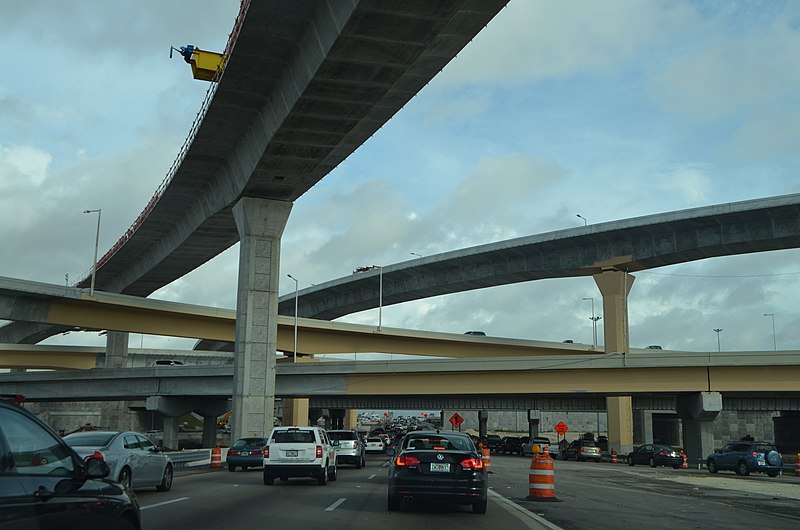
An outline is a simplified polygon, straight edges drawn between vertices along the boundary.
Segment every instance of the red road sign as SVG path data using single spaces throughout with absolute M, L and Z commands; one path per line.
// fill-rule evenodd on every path
M 563 436 L 569 429 L 567 425 L 562 421 L 561 420 L 554 428 L 554 429 L 559 435 Z
M 454 426 L 452 427 L 458 428 L 462 424 L 464 420 L 463 419 L 458 413 L 455 413 L 450 417 L 449 422 Z

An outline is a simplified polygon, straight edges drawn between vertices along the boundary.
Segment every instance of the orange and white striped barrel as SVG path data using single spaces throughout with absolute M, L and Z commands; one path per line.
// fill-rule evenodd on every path
M 796 455 L 795 466 L 795 474 L 796 476 L 800 476 L 800 453 L 799 451 Z
M 529 491 L 528 500 L 541 501 L 556 501 L 555 493 L 554 474 L 554 460 L 550 458 L 548 453 L 542 454 L 540 453 L 533 456 L 529 473 Z
M 217 468 L 222 467 L 221 454 L 221 450 L 219 446 L 217 446 L 211 449 L 211 468 Z
M 483 448 L 481 451 L 481 457 L 482 461 L 487 473 L 492 473 L 491 466 L 490 450 L 487 448 Z
M 680 465 L 680 469 L 688 469 L 688 458 L 684 451 L 682 449 L 680 453 L 680 454 L 682 458 L 682 464 Z
M 612 448 L 610 456 L 610 463 L 614 464 L 618 463 L 618 454 L 615 449 Z

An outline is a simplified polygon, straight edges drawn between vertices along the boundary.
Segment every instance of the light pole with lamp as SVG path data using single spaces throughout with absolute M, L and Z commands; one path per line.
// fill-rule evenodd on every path
M 381 331 L 382 325 L 382 309 L 383 287 L 383 267 L 379 266 L 373 265 L 373 268 L 379 268 L 379 316 L 378 331 Z
M 762 316 L 766 316 L 771 317 L 772 321 L 773 339 L 773 343 L 774 351 L 777 351 L 776 335 L 775 326 L 775 318 L 773 313 L 767 313 Z
M 92 266 L 91 284 L 90 291 L 90 296 L 93 296 L 95 284 L 95 280 L 97 265 L 97 257 L 99 241 L 99 234 L 102 210 L 102 209 L 88 209 L 83 211 L 84 214 L 98 213 L 96 233 L 96 238 L 94 252 L 94 258 Z
M 718 351 L 719 352 L 721 352 L 720 333 L 723 329 L 721 328 L 714 328 L 713 331 L 715 331 L 717 333 Z
M 297 342 L 298 320 L 298 280 L 290 274 L 286 275 L 295 282 L 295 300 L 294 323 L 294 348 L 293 363 L 296 363 L 297 355 Z
M 420 258 L 424 257 L 422 255 L 414 252 L 410 252 L 410 255 L 416 256 L 416 257 Z
M 595 316 L 594 307 L 594 301 L 593 297 L 585 297 L 581 300 L 587 300 L 591 301 L 592 309 L 592 317 L 589 318 L 593 323 L 593 347 L 596 348 L 597 346 L 597 321 L 602 317 Z
M 585 226 L 587 225 L 587 219 L 582 216 L 583 215 L 577 214 L 576 214 L 578 218 L 582 219 L 584 223 L 584 227 Z

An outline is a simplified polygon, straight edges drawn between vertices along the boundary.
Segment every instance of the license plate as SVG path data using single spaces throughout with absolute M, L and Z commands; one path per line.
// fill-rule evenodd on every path
M 249 455 L 249 452 L 247 451 L 241 451 L 240 454 L 241 456 L 245 456 Z
M 449 472 L 450 470 L 450 464 L 448 463 L 432 463 L 431 462 L 430 467 L 431 472 Z
M 298 455 L 298 450 L 286 450 L 286 457 L 297 457 Z

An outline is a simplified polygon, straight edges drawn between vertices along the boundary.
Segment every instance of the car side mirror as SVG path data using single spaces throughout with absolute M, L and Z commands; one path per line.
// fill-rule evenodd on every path
M 395 449 L 390 447 L 386 451 L 386 455 L 392 457 L 390 456 L 394 456 L 396 454 L 396 450 Z
M 106 478 L 110 473 L 110 469 L 108 465 L 105 461 L 95 457 L 88 457 L 85 462 L 85 475 L 87 479 L 99 479 Z

